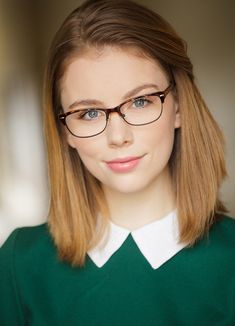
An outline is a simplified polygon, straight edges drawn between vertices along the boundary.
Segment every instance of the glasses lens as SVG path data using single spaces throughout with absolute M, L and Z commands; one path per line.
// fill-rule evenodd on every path
M 159 97 L 155 95 L 146 95 L 148 96 L 139 97 L 132 100 L 126 103 L 121 107 L 121 111 L 124 115 L 124 119 L 129 123 L 134 125 L 138 125 L 147 124 L 152 122 L 156 120 L 161 116 L 162 110 L 162 103 Z
M 105 129 L 106 123 L 106 117 L 105 113 L 101 110 L 97 109 L 88 109 L 86 110 L 80 110 L 79 112 L 75 112 L 71 114 L 66 117 L 66 123 L 67 127 L 72 134 L 78 137 L 89 137 L 97 134 L 101 132 Z

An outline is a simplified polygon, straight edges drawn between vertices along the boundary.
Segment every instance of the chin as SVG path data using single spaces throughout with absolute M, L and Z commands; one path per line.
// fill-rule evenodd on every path
M 123 179 L 116 183 L 109 182 L 105 184 L 106 183 L 103 184 L 104 188 L 109 189 L 113 192 L 116 192 L 124 194 L 132 194 L 140 192 L 145 190 L 150 186 L 151 182 L 146 182 L 146 178 L 145 180 L 137 180 L 137 178 L 136 178 L 133 180 L 132 178 L 128 180 L 124 180 L 124 177 Z

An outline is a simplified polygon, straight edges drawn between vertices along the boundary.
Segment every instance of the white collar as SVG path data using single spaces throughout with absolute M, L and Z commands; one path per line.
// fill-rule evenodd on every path
M 122 245 L 127 238 L 129 234 L 131 234 L 136 244 L 141 252 L 154 270 L 158 268 L 182 249 L 186 246 L 186 243 L 178 243 L 179 231 L 176 211 L 173 211 L 165 216 L 165 217 L 148 224 L 132 232 L 127 229 L 110 222 L 110 226 L 109 231 L 98 245 L 94 248 L 87 252 L 89 256 L 98 267 L 102 267 L 109 259 Z

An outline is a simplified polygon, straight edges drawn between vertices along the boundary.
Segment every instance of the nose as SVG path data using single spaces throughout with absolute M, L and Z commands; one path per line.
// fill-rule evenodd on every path
M 133 141 L 133 135 L 132 126 L 128 125 L 123 119 L 117 112 L 112 112 L 111 114 L 110 112 L 108 123 L 106 129 L 107 141 L 109 146 L 112 147 L 119 147 L 126 146 L 130 145 Z

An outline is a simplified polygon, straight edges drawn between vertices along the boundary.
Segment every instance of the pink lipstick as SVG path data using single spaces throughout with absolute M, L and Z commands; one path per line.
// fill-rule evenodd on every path
M 134 157 L 118 158 L 114 160 L 106 162 L 107 165 L 112 171 L 117 172 L 128 172 L 134 169 L 138 164 L 142 158 L 143 156 L 139 157 Z

